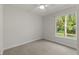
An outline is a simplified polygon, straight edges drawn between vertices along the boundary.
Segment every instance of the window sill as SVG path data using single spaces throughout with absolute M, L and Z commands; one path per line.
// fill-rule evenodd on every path
M 57 38 L 68 39 L 77 40 L 77 37 L 74 38 L 70 37 L 66 37 L 56 36 Z

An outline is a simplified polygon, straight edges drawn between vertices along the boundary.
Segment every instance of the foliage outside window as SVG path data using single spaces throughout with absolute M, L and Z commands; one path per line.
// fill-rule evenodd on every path
M 76 15 L 74 14 L 67 14 L 69 15 L 62 16 L 58 16 L 56 19 L 56 35 L 62 37 L 77 38 L 76 37 Z

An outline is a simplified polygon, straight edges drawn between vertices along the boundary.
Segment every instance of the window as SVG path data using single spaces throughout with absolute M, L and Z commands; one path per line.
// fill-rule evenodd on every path
M 76 20 L 77 22 L 76 18 L 76 14 L 67 14 L 69 15 L 62 16 L 58 16 L 56 19 L 56 36 L 63 37 L 72 38 L 76 38 L 76 29 L 77 25 L 76 22 L 77 24 Z

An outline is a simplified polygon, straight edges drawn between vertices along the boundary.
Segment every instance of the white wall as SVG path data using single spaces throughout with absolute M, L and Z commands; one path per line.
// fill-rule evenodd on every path
M 78 56 L 79 54 L 79 4 L 77 7 L 77 17 L 78 15 L 77 19 L 78 17 L 77 24 L 77 42 L 78 50 L 77 48 L 78 52 Z
M 4 6 L 0 5 L 0 53 L 1 55 L 3 50 L 2 49 L 3 40 L 2 42 L 3 38 L 3 7 Z
M 13 47 L 26 43 L 36 40 L 42 39 L 42 18 L 41 17 L 34 14 L 33 14 L 26 12 L 27 11 L 16 7 L 14 7 L 10 5 L 5 5 L 4 8 L 4 13 L 5 17 L 4 15 L 5 25 L 5 34 L 4 45 L 4 49 L 12 48 Z
M 55 17 L 59 15 L 63 15 L 69 13 L 71 13 L 77 11 L 76 7 L 72 7 L 72 8 L 65 9 L 57 12 L 53 14 L 48 15 L 43 18 L 44 20 L 43 19 L 44 24 L 43 28 L 44 26 L 44 34 L 43 32 L 44 36 L 43 37 L 48 40 L 60 43 L 61 44 L 62 44 L 75 48 L 77 48 L 77 44 L 76 40 L 71 39 L 63 38 L 56 37 L 55 32 Z

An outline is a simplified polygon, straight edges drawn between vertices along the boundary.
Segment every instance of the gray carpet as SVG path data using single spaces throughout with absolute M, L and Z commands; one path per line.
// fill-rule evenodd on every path
M 4 55 L 76 55 L 77 54 L 75 49 L 70 48 L 65 46 L 54 43 L 44 40 L 40 40 L 36 41 L 26 44 L 13 48 L 9 49 L 4 51 Z

